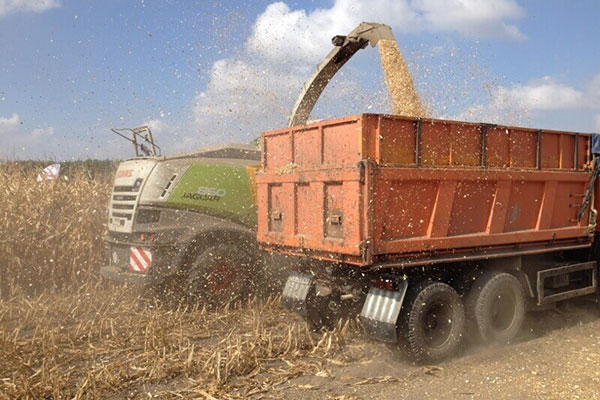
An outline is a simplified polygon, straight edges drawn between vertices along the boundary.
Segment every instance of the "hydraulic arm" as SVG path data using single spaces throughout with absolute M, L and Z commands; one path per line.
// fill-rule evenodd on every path
M 365 48 L 370 43 L 373 48 L 381 40 L 394 40 L 391 28 L 387 25 L 375 23 L 362 22 L 346 36 L 337 35 L 332 38 L 332 42 L 335 47 L 318 66 L 316 71 L 304 85 L 299 97 L 293 109 L 289 119 L 289 126 L 301 125 L 306 123 L 315 104 L 329 82 L 341 67 L 358 51 Z

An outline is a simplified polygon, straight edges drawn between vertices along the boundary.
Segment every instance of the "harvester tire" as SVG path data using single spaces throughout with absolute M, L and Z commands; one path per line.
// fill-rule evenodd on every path
M 435 362 L 453 355 L 459 348 L 463 339 L 466 325 L 463 305 L 460 296 L 451 286 L 441 282 L 425 282 L 409 290 L 405 301 L 407 311 L 404 323 L 401 327 L 405 330 L 406 348 L 410 357 L 416 361 L 423 362 Z
M 255 260 L 252 254 L 241 247 L 224 244 L 217 244 L 206 248 L 198 252 L 187 275 L 187 292 L 192 300 L 204 302 L 210 304 L 223 304 L 238 300 L 245 300 L 253 290 L 251 283 L 253 280 Z
M 489 271 L 480 276 L 473 284 L 469 292 L 465 303 L 467 315 L 476 338 L 484 342 L 507 343 L 512 341 L 519 333 L 526 314 L 525 296 L 522 285 L 516 277 L 506 272 Z

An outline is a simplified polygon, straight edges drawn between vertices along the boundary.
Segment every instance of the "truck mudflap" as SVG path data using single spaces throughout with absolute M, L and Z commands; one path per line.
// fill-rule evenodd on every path
M 399 280 L 395 286 L 395 290 L 389 290 L 371 287 L 368 293 L 360 315 L 361 322 L 366 333 L 370 336 L 378 340 L 386 342 L 397 342 L 397 322 L 408 286 L 407 280 Z
M 307 297 L 313 282 L 313 278 L 312 275 L 304 274 L 296 272 L 292 272 L 287 279 L 283 292 L 283 306 L 288 310 L 299 314 L 303 316 L 307 316 Z

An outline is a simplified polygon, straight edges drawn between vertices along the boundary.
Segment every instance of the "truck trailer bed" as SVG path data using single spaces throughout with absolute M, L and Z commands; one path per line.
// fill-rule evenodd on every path
M 543 251 L 549 247 L 566 248 L 588 246 L 595 227 L 588 208 L 577 218 L 590 178 L 590 135 L 578 133 L 372 114 L 365 114 L 263 133 L 263 171 L 257 175 L 258 193 L 258 239 L 263 249 L 338 261 L 363 266 L 400 263 L 429 259 Z

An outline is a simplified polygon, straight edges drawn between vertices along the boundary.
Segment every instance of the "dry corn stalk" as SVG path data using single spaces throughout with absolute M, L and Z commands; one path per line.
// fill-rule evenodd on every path
M 67 284 L 84 282 L 94 275 L 106 256 L 102 238 L 106 230 L 107 213 L 106 208 L 110 191 L 109 179 L 92 179 L 84 170 L 72 171 L 68 180 L 36 182 L 35 178 L 37 169 L 23 167 L 18 164 L 2 163 L 0 167 L 0 185 L 3 189 L 2 200 L 0 204 L 0 295 L 6 297 L 8 293 L 18 287 L 30 291 L 43 287 L 59 287 Z M 113 175 L 108 170 L 107 175 Z

